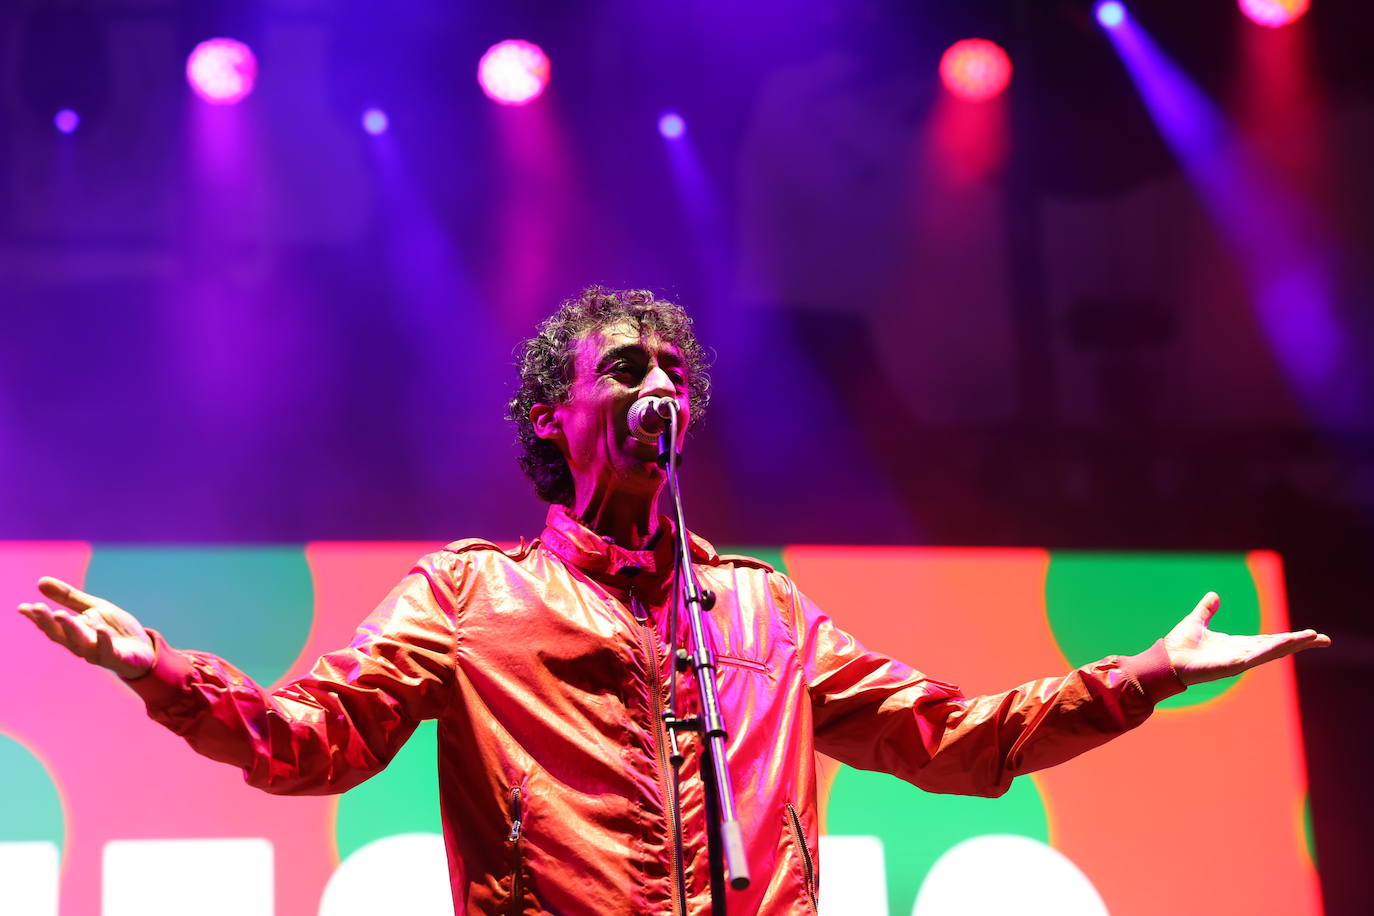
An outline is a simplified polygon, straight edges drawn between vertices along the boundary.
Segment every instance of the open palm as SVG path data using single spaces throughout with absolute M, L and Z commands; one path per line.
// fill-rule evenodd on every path
M 137 677 L 149 672 L 155 660 L 154 646 L 145 629 L 132 614 L 105 600 L 84 592 L 59 579 L 44 576 L 38 583 L 39 591 L 58 607 L 51 607 L 44 602 L 20 603 L 18 610 L 54 641 L 88 662 L 107 668 L 125 678 Z
M 1251 668 L 1305 649 L 1330 645 L 1330 638 L 1313 630 L 1265 635 L 1231 635 L 1209 629 L 1209 624 L 1220 605 L 1220 597 L 1210 591 L 1190 613 L 1171 630 L 1164 641 L 1171 663 L 1184 683 L 1190 685 L 1237 675 Z

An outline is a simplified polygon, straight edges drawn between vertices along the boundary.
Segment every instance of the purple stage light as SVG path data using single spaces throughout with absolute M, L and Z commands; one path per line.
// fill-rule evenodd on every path
M 80 121 L 79 115 L 74 111 L 70 109 L 62 109 L 55 114 L 54 119 L 54 124 L 57 130 L 64 134 L 71 134 L 78 128 Z
M 1011 78 L 1012 64 L 1006 52 L 997 44 L 986 39 L 972 38 L 959 41 L 949 47 L 942 56 L 939 69 L 943 83 L 948 90 L 959 97 L 973 101 L 984 101 L 995 97 L 1005 90 Z
M 1117 28 L 1125 21 L 1125 9 L 1123 5 L 1115 0 L 1107 0 L 1098 4 L 1096 8 L 1096 18 L 1101 25 L 1106 28 Z
M 523 40 L 505 40 L 489 48 L 479 61 L 478 70 L 479 84 L 487 96 L 500 104 L 516 106 L 527 104 L 540 96 L 550 80 L 550 61 L 539 45 Z
M 1310 7 L 1310 0 L 1238 0 L 1241 11 L 1250 19 L 1259 25 L 1274 28 L 1290 24 L 1305 14 Z
M 385 112 L 376 108 L 369 108 L 363 113 L 361 121 L 364 130 L 371 135 L 379 135 L 387 131 L 389 124 L 389 119 Z
M 666 139 L 678 139 L 684 135 L 686 128 L 685 120 L 675 112 L 669 112 L 662 115 L 658 122 L 658 128 L 661 135 Z
M 241 42 L 227 38 L 213 38 L 198 44 L 188 57 L 186 68 L 187 78 L 193 90 L 205 101 L 219 105 L 231 105 L 240 102 L 253 91 L 257 73 L 257 62 L 250 48 Z

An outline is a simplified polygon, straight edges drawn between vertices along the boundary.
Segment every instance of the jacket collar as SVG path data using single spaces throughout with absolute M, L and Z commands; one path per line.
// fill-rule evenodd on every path
M 552 552 L 571 565 L 593 574 L 620 576 L 631 570 L 656 578 L 668 577 L 672 572 L 675 526 L 668 516 L 659 516 L 659 535 L 653 547 L 645 550 L 627 549 L 597 534 L 571 515 L 567 506 L 553 503 L 549 508 L 542 540 Z M 717 553 L 711 544 L 689 532 L 689 541 L 694 562 L 711 564 L 717 560 Z

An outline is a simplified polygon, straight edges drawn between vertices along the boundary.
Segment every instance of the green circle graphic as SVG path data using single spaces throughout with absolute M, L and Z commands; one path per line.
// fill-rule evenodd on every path
M 26 842 L 45 841 L 55 843 L 60 853 L 64 845 L 65 819 L 60 794 L 44 763 L 19 742 L 0 733 L 0 781 L 5 797 L 4 816 L 0 818 L 0 842 Z
M 335 833 L 340 861 L 371 842 L 389 836 L 412 833 L 442 833 L 439 805 L 437 767 L 437 724 L 431 720 L 422 723 L 385 770 L 341 796 L 337 807 Z
M 1050 626 L 1061 651 L 1075 667 L 1085 665 L 1110 654 L 1129 654 L 1142 651 L 1173 628 L 1208 591 L 1216 591 L 1223 600 L 1211 626 L 1227 633 L 1250 634 L 1259 632 L 1260 614 L 1257 588 L 1242 554 L 1132 554 L 1056 552 L 1051 556 L 1046 583 L 1046 601 Z M 1188 690 L 1159 704 L 1163 707 L 1185 707 L 1207 702 L 1235 686 L 1238 678 L 1191 686 Z
M 967 839 L 986 834 L 1018 834 L 1048 843 L 1048 821 L 1045 805 L 1034 779 L 1018 777 L 1004 796 L 996 799 L 928 793 L 889 775 L 840 766 L 833 785 L 827 811 L 827 833 L 834 835 L 865 835 L 878 837 L 883 844 L 890 914 L 911 913 L 920 887 L 934 863 L 946 852 Z
M 285 675 L 307 640 L 314 616 L 314 581 L 301 547 L 111 547 L 97 546 L 93 553 L 84 588 L 127 609 L 147 625 L 160 630 L 176 647 L 212 652 L 225 658 L 260 684 L 268 685 Z
M 1313 865 L 1317 867 L 1317 852 L 1315 842 L 1315 835 L 1311 808 L 1310 793 L 1304 793 L 1301 816 L 1304 842 L 1309 858 Z

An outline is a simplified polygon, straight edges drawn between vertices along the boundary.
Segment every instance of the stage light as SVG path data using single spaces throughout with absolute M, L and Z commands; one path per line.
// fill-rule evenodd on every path
M 198 44 L 188 57 L 186 68 L 188 82 L 198 95 L 211 104 L 230 105 L 240 102 L 253 91 L 257 73 L 257 62 L 250 48 L 241 42 L 227 38 L 214 38 Z
M 660 134 L 666 139 L 677 139 L 684 135 L 686 128 L 685 120 L 675 112 L 666 112 L 659 118 L 658 127 Z
M 1123 5 L 1115 0 L 1107 0 L 1096 5 L 1096 18 L 1101 25 L 1107 28 L 1116 28 L 1124 22 L 1125 16 L 1125 9 Z
M 80 123 L 80 117 L 76 112 L 70 109 L 62 109 L 55 114 L 54 119 L 54 125 L 58 131 L 64 134 L 71 134 L 77 129 Z
M 480 59 L 478 67 L 479 84 L 487 96 L 500 104 L 517 106 L 527 104 L 540 96 L 550 80 L 550 61 L 539 46 L 524 40 L 506 40 L 493 45 Z
M 1311 0 L 1238 0 L 1241 11 L 1254 22 L 1265 27 L 1277 28 L 1294 22 L 1308 11 Z
M 369 108 L 363 114 L 361 120 L 363 129 L 368 133 L 375 136 L 386 132 L 389 126 L 389 118 L 385 112 L 376 108 Z
M 982 101 L 996 97 L 1006 88 L 1011 78 L 1012 64 L 1006 52 L 994 42 L 983 39 L 973 38 L 959 41 L 946 50 L 940 61 L 940 74 L 945 87 L 952 93 L 967 100 Z

